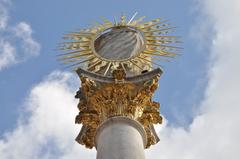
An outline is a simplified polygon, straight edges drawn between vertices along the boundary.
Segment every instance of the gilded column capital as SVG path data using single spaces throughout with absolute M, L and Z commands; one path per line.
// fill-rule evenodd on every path
M 159 140 L 157 136 L 153 127 L 153 124 L 162 124 L 162 118 L 159 113 L 160 104 L 151 100 L 158 85 L 158 81 L 161 71 L 149 72 L 140 76 L 135 79 L 130 79 L 126 77 L 122 70 L 115 70 L 113 73 L 113 78 L 109 79 L 105 79 L 106 83 L 102 78 L 92 74 L 80 74 L 80 78 L 82 83 L 82 87 L 80 89 L 77 93 L 76 97 L 80 99 L 78 106 L 79 110 L 79 113 L 76 118 L 75 122 L 83 125 L 81 131 L 76 139 L 79 143 L 84 145 L 88 148 L 91 148 L 95 146 L 94 142 L 96 134 L 96 131 L 100 124 L 112 117 L 121 116 L 138 121 L 144 128 L 146 132 L 147 136 L 147 141 L 146 148 L 158 142 Z M 152 75 L 153 77 L 149 76 Z

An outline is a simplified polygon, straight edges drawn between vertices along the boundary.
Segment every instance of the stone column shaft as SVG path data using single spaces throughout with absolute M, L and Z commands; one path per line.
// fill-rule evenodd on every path
M 97 151 L 97 159 L 145 159 L 144 150 L 144 148 L 146 144 L 146 134 L 144 128 L 136 121 L 126 117 L 118 116 L 116 117 L 112 117 L 107 120 L 102 124 L 100 126 L 97 131 L 96 138 L 95 142 Z

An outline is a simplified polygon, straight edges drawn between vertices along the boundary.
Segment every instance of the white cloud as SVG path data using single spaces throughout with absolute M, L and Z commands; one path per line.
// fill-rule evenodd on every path
M 16 59 L 15 58 L 15 48 L 13 47 L 12 46 L 8 41 L 3 41 L 5 40 L 0 39 L 0 69 L 10 64 L 11 62 L 12 64 L 15 63 Z
M 32 37 L 32 32 L 33 32 L 30 25 L 25 22 L 20 22 L 13 28 L 15 36 L 19 38 L 23 41 L 22 49 L 25 53 L 26 54 L 25 57 L 28 56 L 35 56 L 39 54 L 40 47 L 39 43 L 36 42 Z
M 204 20 L 200 22 L 206 27 L 205 23 L 210 22 L 215 33 L 212 39 L 212 43 L 209 44 L 211 48 L 210 61 L 208 75 L 209 80 L 207 89 L 205 94 L 205 98 L 202 102 L 201 106 L 200 115 L 196 117 L 190 126 L 188 131 L 181 128 L 175 129 L 177 128 L 165 127 L 160 133 L 162 141 L 151 150 L 150 150 L 148 158 L 174 159 L 176 158 L 183 159 L 211 159 L 215 158 L 222 159 L 237 159 L 240 155 L 239 149 L 240 129 L 239 124 L 240 118 L 239 114 L 240 114 L 239 100 L 240 96 L 240 75 L 239 71 L 240 65 L 239 58 L 240 60 L 239 47 L 238 49 L 240 38 L 240 21 L 237 20 L 240 14 L 240 1 L 236 0 L 206 0 L 202 1 L 199 1 Z M 203 35 L 207 35 L 205 32 Z
M 9 5 L 9 1 L 5 0 L 0 0 L 0 29 L 6 28 L 8 19 L 8 16 L 7 5 Z
M 216 159 L 238 159 L 240 155 L 239 147 L 240 129 L 239 125 L 240 117 L 240 109 L 239 105 L 240 91 L 240 75 L 239 71 L 240 65 L 239 61 L 240 57 L 238 46 L 240 39 L 240 23 L 237 19 L 240 14 L 240 1 L 236 0 L 205 0 L 199 1 L 204 18 L 208 19 L 211 23 L 215 33 L 213 37 L 212 43 L 209 44 L 211 48 L 208 76 L 209 81 L 204 100 L 202 102 L 199 114 L 194 120 L 187 130 L 180 128 L 170 127 L 164 124 L 163 128 L 159 127 L 161 142 L 147 150 L 147 158 L 160 159 Z M 88 150 L 77 144 L 74 140 L 81 127 L 74 125 L 74 118 L 77 112 L 76 106 L 77 102 L 73 97 L 76 86 L 72 87 L 70 83 L 72 83 L 71 75 L 67 73 L 54 72 L 46 79 L 32 89 L 28 98 L 25 108 L 30 115 L 29 119 L 21 119 L 16 129 L 6 135 L 0 142 L 0 154 L 2 159 L 13 159 L 18 158 L 22 159 L 39 158 L 44 159 L 59 158 L 63 159 L 80 158 L 90 159 L 95 157 L 95 150 Z M 204 23 L 209 21 L 201 21 Z
M 8 24 L 9 19 L 9 15 L 8 10 L 11 4 L 11 0 L 0 0 L 0 71 L 5 68 L 14 64 L 25 61 L 31 57 L 38 55 L 40 51 L 40 44 L 33 39 L 32 36 L 32 29 L 30 25 L 24 21 L 20 22 L 14 26 Z
M 1 141 L 0 139 L 0 153 L 1 159 L 13 159 L 17 158 L 22 159 L 27 159 L 38 158 L 45 159 L 59 158 L 63 159 L 72 158 L 76 156 L 80 156 L 84 158 L 94 158 L 94 150 L 88 151 L 78 144 L 74 140 L 80 130 L 80 126 L 74 124 L 74 119 L 78 111 L 76 106 L 78 101 L 74 97 L 76 86 L 71 86 L 75 79 L 73 79 L 71 73 L 63 73 L 56 71 L 48 76 L 45 80 L 37 85 L 31 90 L 30 94 L 25 103 L 24 109 L 25 113 L 21 115 L 29 114 L 28 118 L 22 117 L 17 127 L 14 131 L 7 133 Z

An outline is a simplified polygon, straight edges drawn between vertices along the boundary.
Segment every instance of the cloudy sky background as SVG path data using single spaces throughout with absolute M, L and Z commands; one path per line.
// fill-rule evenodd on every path
M 215 158 L 222 159 L 238 159 L 240 155 L 239 147 L 240 131 L 239 123 L 240 119 L 239 114 L 240 82 L 240 56 L 238 47 L 240 39 L 240 23 L 239 19 L 240 11 L 240 0 L 185 0 L 179 1 L 175 0 L 161 1 L 154 0 L 146 1 L 124 1 L 114 2 L 109 0 L 80 2 L 76 0 L 62 1 L 54 0 L 50 2 L 46 0 L 38 1 L 24 0 L 20 1 L 0 0 L 0 86 L 1 90 L 0 103 L 0 158 L 7 159 L 51 159 L 55 158 L 64 159 L 79 158 L 90 159 L 95 158 L 95 150 L 89 150 L 77 144 L 74 140 L 80 129 L 80 125 L 75 125 L 74 120 L 77 110 L 77 100 L 73 97 L 80 84 L 77 75 L 66 70 L 56 62 L 55 55 L 58 53 L 55 48 L 63 33 L 87 26 L 102 16 L 112 20 L 114 16 L 119 16 L 123 13 L 131 16 L 136 10 L 140 15 L 146 15 L 148 20 L 159 17 L 168 19 L 179 28 L 175 34 L 182 36 L 184 50 L 183 55 L 169 63 L 164 64 L 164 73 L 160 82 L 160 88 L 156 93 L 155 100 L 161 102 L 161 113 L 165 116 L 164 124 L 157 128 L 161 141 L 146 152 L 147 158 L 166 159 L 211 159 Z

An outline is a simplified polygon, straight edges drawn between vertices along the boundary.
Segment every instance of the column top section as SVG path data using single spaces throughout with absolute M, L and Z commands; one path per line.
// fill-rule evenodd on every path
M 148 146 L 147 145 L 147 135 L 145 130 L 143 126 L 138 121 L 131 119 L 127 117 L 121 116 L 117 116 L 109 118 L 100 125 L 97 129 L 95 139 L 95 146 L 97 150 L 97 142 L 99 134 L 107 127 L 108 127 L 115 124 L 124 124 L 129 125 L 135 128 L 139 132 L 142 137 L 144 147 Z

